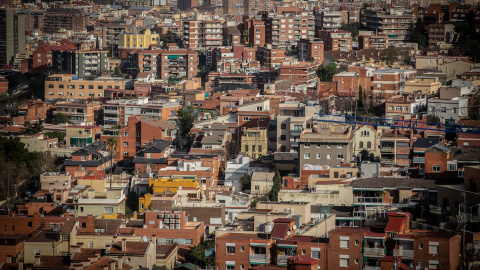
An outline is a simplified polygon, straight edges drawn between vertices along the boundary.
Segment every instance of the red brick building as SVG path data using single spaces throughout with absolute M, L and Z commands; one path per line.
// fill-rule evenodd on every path
M 388 47 L 388 37 L 385 35 L 362 35 L 358 36 L 358 49 L 376 49 L 380 50 L 389 48 Z
M 353 49 L 352 46 L 352 39 L 351 32 L 343 31 L 337 30 L 339 31 L 324 31 L 320 32 L 319 36 L 320 38 L 324 43 L 324 50 L 327 51 L 345 51 L 347 52 Z
M 299 60 L 302 61 L 310 61 L 310 60 L 318 63 L 323 64 L 324 55 L 324 42 L 319 39 L 300 39 L 299 44 L 298 42 Z
M 261 65 L 270 68 L 275 67 L 279 67 L 284 60 L 285 60 L 286 53 L 285 49 L 277 48 L 273 47 L 269 44 L 266 45 L 262 47 L 258 47 L 257 52 L 257 57 L 258 59 L 261 63 Z
M 179 80 L 183 77 L 190 79 L 197 75 L 199 62 L 198 61 L 198 54 L 196 51 L 189 49 L 176 49 L 174 50 L 163 50 L 159 52 L 157 59 L 157 77 L 168 80 Z
M 266 33 L 265 22 L 261 20 L 252 18 L 252 19 L 247 20 L 245 23 L 245 30 L 248 31 L 248 36 L 246 40 L 244 40 L 244 44 L 249 44 L 253 46 L 264 46 L 266 41 L 265 38 Z
M 285 80 L 294 84 L 308 84 L 310 85 L 315 83 L 317 78 L 316 73 L 317 70 L 320 65 L 317 61 L 312 63 L 308 62 L 303 62 L 296 65 L 284 65 L 280 66 L 279 71 L 279 78 Z

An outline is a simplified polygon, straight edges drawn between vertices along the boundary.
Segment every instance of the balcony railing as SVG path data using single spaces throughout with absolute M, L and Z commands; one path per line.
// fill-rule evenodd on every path
M 380 161 L 381 164 L 393 164 L 395 163 L 394 159 L 388 159 L 382 158 Z
M 385 250 L 382 248 L 364 248 L 364 255 L 377 256 L 385 256 Z
M 381 267 L 375 266 L 364 266 L 363 269 L 366 270 L 381 270 Z
M 277 264 L 287 264 L 287 258 L 291 257 L 291 255 L 277 255 Z
M 383 198 L 375 197 L 355 197 L 354 199 L 354 203 L 383 203 Z
M 425 158 L 423 157 L 414 157 L 413 159 L 413 163 L 425 163 Z
M 268 254 L 252 254 L 248 256 L 250 257 L 249 258 L 250 262 L 264 263 L 268 263 L 270 260 L 270 255 Z
M 393 147 L 382 147 L 384 146 L 380 147 L 380 151 L 383 152 L 393 152 L 395 148 Z
M 394 256 L 410 257 L 411 259 L 414 255 L 414 250 L 403 250 L 395 249 L 394 252 Z

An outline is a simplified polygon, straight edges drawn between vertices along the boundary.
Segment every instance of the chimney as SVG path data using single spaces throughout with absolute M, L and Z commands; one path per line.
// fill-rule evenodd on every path
M 115 268 L 116 264 L 115 266 L 115 261 L 111 261 L 110 264 L 110 270 L 115 270 L 116 266 Z
M 152 235 L 152 241 L 155 246 L 157 244 L 157 240 L 156 235 Z
M 109 267 L 107 266 L 105 266 L 104 265 L 103 270 L 109 270 Z
M 34 265 L 39 265 L 41 263 L 40 256 L 39 254 L 36 254 L 35 257 Z
M 122 251 L 124 251 L 125 253 L 126 249 L 126 238 L 123 238 L 122 241 Z
M 118 260 L 118 269 L 123 269 L 123 261 L 124 257 L 119 257 Z
M 12 256 L 11 255 L 7 255 L 6 262 L 7 263 L 12 263 Z
M 19 270 L 23 270 L 24 268 L 24 264 L 23 259 L 20 259 L 18 263 L 18 268 Z
M 109 244 L 107 244 L 106 247 L 106 253 L 107 255 L 110 254 L 111 249 L 111 245 Z

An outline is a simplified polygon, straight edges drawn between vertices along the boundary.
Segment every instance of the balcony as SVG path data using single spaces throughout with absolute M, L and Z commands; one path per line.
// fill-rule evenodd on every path
M 354 199 L 354 203 L 365 204 L 383 204 L 383 198 L 375 197 L 355 197 Z
M 291 136 L 295 137 L 299 137 L 302 131 L 303 130 L 291 130 Z
M 250 254 L 249 256 L 249 260 L 251 264 L 266 264 L 270 262 L 270 255 L 268 254 Z
M 413 163 L 423 163 L 421 164 L 425 163 L 425 158 L 423 157 L 414 157 L 413 159 Z
M 364 266 L 363 269 L 366 270 L 381 270 L 381 267 L 377 266 Z
M 395 163 L 394 159 L 390 159 L 382 158 L 380 161 L 381 164 L 390 165 L 396 164 Z
M 395 149 L 394 147 L 385 147 L 381 146 L 380 149 L 381 152 L 389 152 L 393 153 Z
M 413 258 L 414 256 L 414 250 L 405 250 L 395 249 L 394 252 L 394 256 L 400 256 L 406 258 Z
M 381 256 L 381 257 L 385 256 L 385 249 L 383 248 L 364 248 L 364 255 L 369 256 Z
M 291 255 L 277 255 L 277 264 L 280 265 L 286 265 L 287 263 L 287 258 L 291 257 Z

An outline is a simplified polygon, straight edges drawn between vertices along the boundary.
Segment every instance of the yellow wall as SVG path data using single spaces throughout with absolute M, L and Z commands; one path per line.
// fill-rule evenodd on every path
M 98 191 L 105 190 L 106 188 L 106 179 L 83 179 L 79 178 L 78 180 L 77 178 L 77 185 L 81 185 L 90 186 L 91 189 L 98 190 Z
M 120 89 L 124 89 L 125 87 L 124 81 L 120 80 L 74 80 L 71 78 L 75 75 L 67 74 L 58 74 L 48 77 L 45 81 L 45 97 L 47 100 L 52 99 L 86 99 L 94 97 L 96 98 L 104 96 L 104 90 L 108 88 Z
M 267 130 L 265 129 L 246 129 L 248 130 L 244 131 L 244 136 L 241 137 L 241 153 L 244 153 L 251 157 L 254 160 L 266 154 L 267 148 L 267 138 L 266 134 Z M 258 133 L 259 135 L 258 137 L 254 137 L 250 136 L 249 137 L 250 133 Z M 255 146 L 255 151 L 253 151 L 253 146 Z M 261 151 L 259 151 L 259 146 L 261 146 Z M 248 150 L 247 151 L 246 146 L 248 146 Z
M 151 198 L 152 194 L 144 194 L 144 197 L 139 197 L 139 207 L 138 211 L 139 213 L 144 211 L 144 209 L 149 209 L 151 204 Z M 143 203 L 143 207 L 142 209 L 142 205 Z
M 26 241 L 24 245 L 24 252 L 25 250 L 24 259 L 24 263 L 28 264 L 33 263 L 34 263 L 35 259 L 35 250 L 40 250 L 40 255 L 59 255 L 60 250 L 58 249 L 59 247 L 60 241 L 56 242 L 30 242 Z
M 160 178 L 155 180 L 151 178 L 149 181 L 149 185 L 152 189 L 153 194 L 154 193 L 166 193 L 164 192 L 176 193 L 179 188 L 179 187 L 186 188 L 193 188 L 202 190 L 202 186 L 200 185 L 196 179 L 180 179 Z
M 75 137 L 79 137 L 86 138 L 90 137 L 92 138 L 92 142 L 95 141 L 95 135 L 93 131 L 93 129 L 87 129 L 79 127 L 66 127 L 66 146 L 70 146 L 70 138 Z
M 150 30 L 146 29 L 144 34 L 123 34 L 119 35 L 119 47 L 122 48 L 148 48 L 150 45 L 155 44 L 153 45 L 158 45 L 160 40 L 159 35 L 160 34 L 152 34 Z

